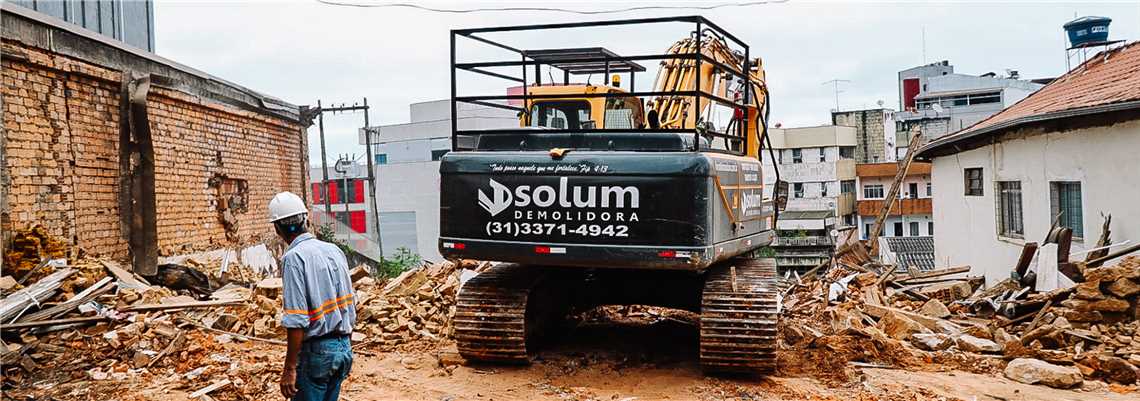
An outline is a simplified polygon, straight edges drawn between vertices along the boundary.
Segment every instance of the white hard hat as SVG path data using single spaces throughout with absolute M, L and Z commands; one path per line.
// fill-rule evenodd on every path
M 268 205 L 270 222 L 274 222 L 284 218 L 306 213 L 308 212 L 304 201 L 296 194 L 289 192 L 281 192 L 274 196 Z

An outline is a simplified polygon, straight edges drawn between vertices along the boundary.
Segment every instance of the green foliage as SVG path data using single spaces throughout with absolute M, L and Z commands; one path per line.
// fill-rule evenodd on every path
M 336 237 L 335 233 L 335 229 L 332 223 L 316 226 L 314 234 L 316 238 L 322 241 L 331 243 L 337 246 L 341 251 L 347 255 L 356 252 L 345 243 Z
M 380 268 L 375 272 L 377 277 L 393 277 L 397 276 L 403 272 L 418 266 L 422 260 L 420 256 L 405 247 L 396 248 L 396 253 L 382 259 Z

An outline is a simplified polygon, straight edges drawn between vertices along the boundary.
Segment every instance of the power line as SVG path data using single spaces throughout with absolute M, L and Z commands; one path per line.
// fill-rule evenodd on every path
M 640 6 L 603 10 L 576 10 L 560 8 L 538 7 L 514 7 L 458 9 L 436 8 L 410 3 L 356 3 L 331 0 L 315 0 L 320 3 L 335 6 L 365 8 L 408 8 L 431 12 L 459 14 L 487 12 L 512 12 L 519 11 L 556 12 L 589 15 L 620 13 L 639 11 L 668 10 L 711 10 L 732 7 L 748 7 L 771 4 L 785 3 L 790 0 L 775 0 L 726 3 L 702 6 Z

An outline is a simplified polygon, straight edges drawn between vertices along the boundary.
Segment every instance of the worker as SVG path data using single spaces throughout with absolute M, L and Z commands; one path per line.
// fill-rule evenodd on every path
M 283 396 L 294 401 L 329 401 L 338 399 L 342 381 L 349 375 L 353 359 L 350 338 L 356 317 L 354 296 L 345 255 L 336 245 L 319 240 L 306 231 L 307 209 L 302 199 L 291 192 L 283 192 L 276 195 L 269 203 L 269 215 L 276 232 L 289 245 L 282 258 L 284 310 L 282 325 L 287 331 L 287 350 L 280 381 L 280 389 Z

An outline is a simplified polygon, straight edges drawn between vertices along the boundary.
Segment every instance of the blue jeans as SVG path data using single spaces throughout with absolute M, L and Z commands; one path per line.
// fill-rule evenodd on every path
M 349 336 L 336 337 L 307 340 L 303 343 L 300 351 L 296 382 L 297 386 L 297 392 L 291 401 L 336 401 L 339 397 L 342 382 L 349 374 L 353 360 L 351 345 Z

